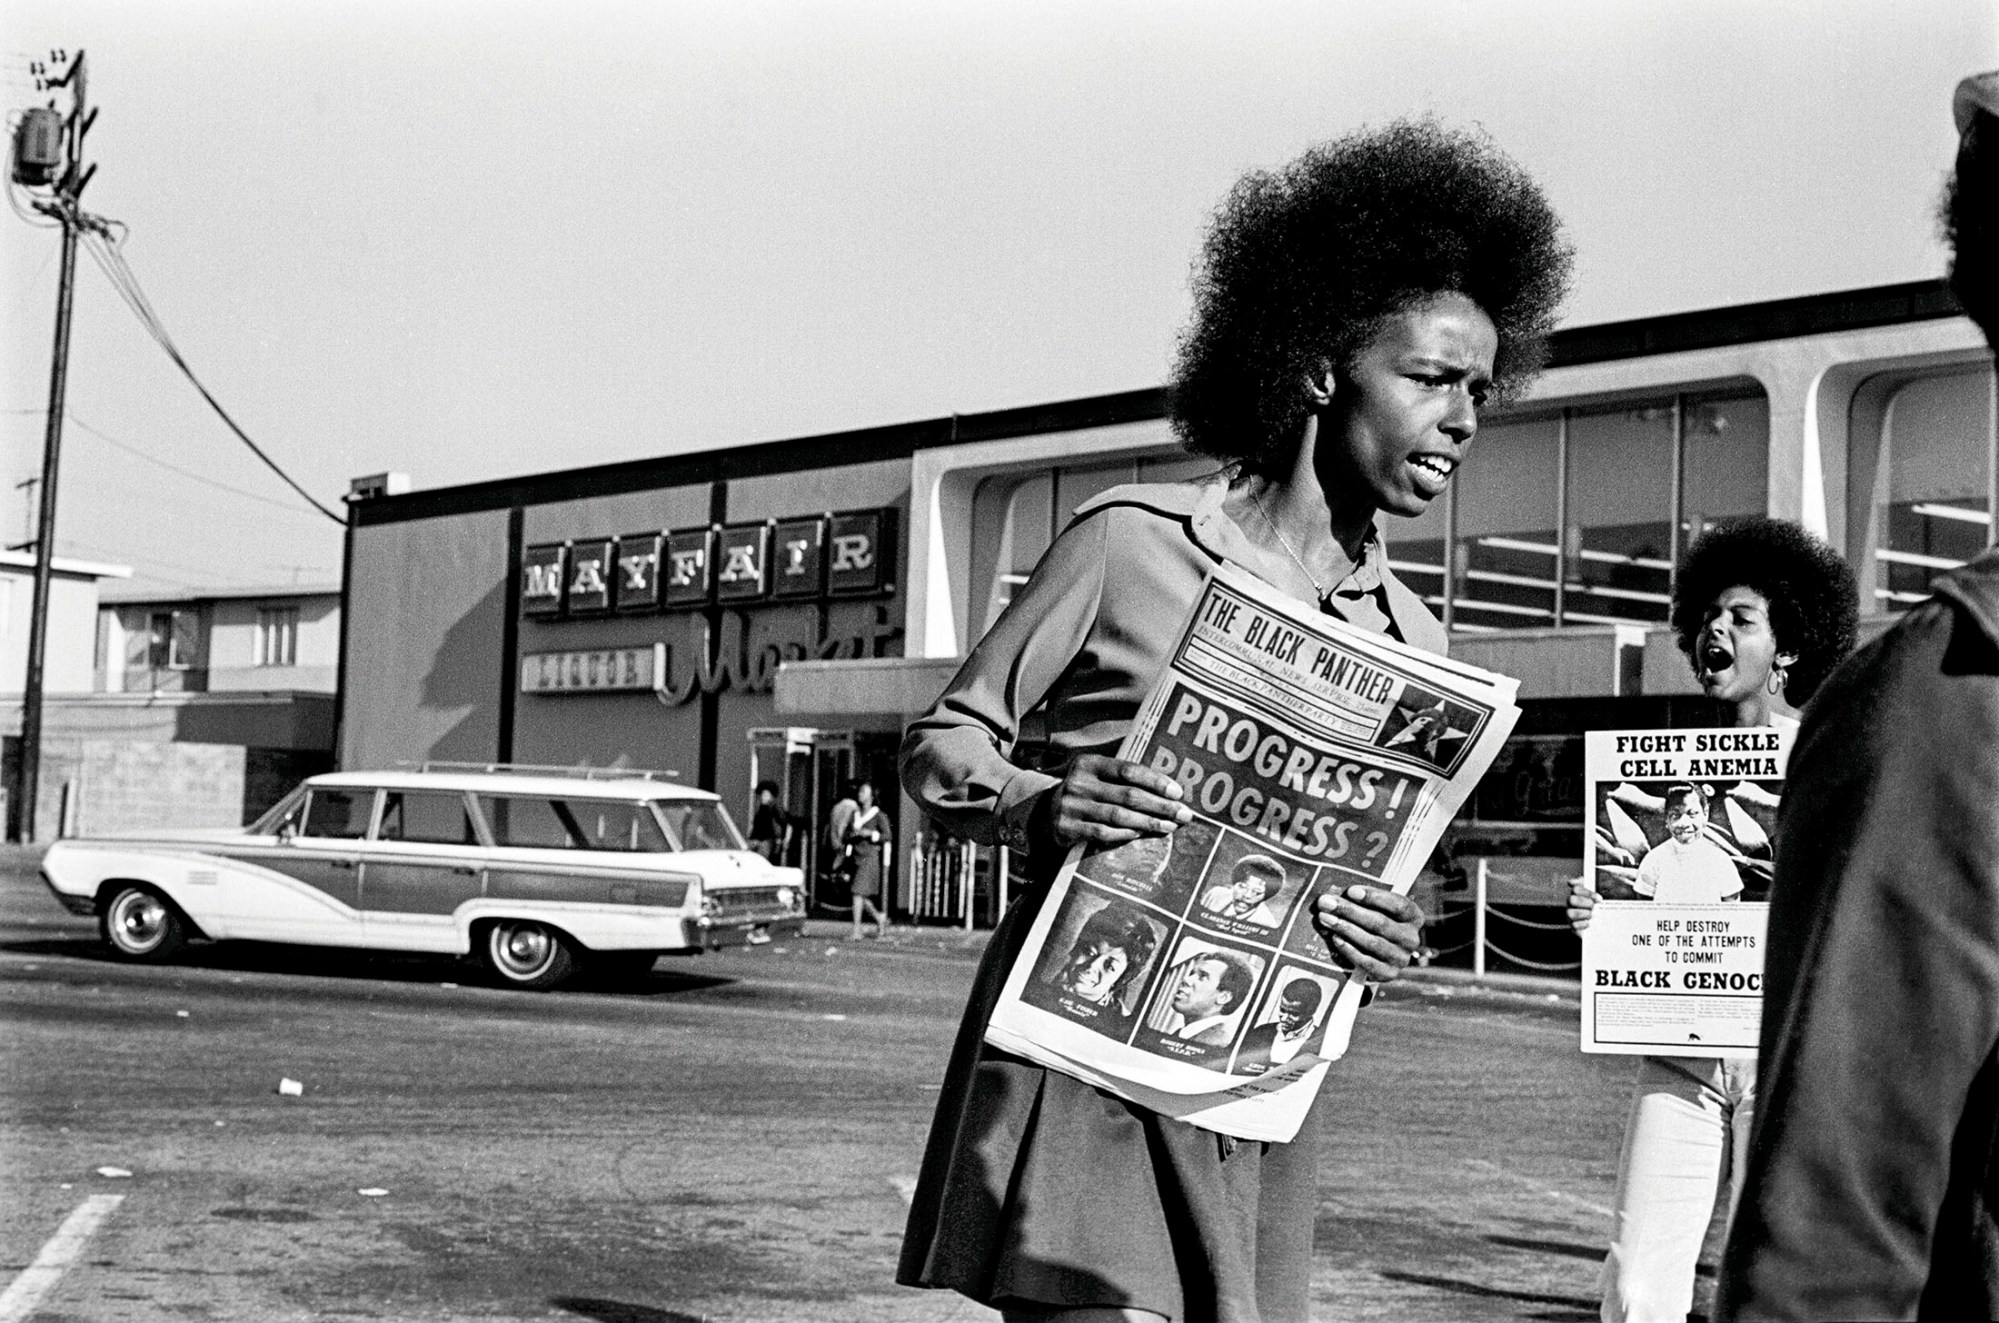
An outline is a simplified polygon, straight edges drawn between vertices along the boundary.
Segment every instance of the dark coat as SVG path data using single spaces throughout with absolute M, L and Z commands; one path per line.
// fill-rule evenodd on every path
M 1992 1168 L 1999 1131 L 1999 550 L 1941 579 L 1937 595 L 1836 671 L 1807 709 L 1789 772 L 1779 824 L 1766 960 L 1758 1106 L 1745 1185 L 1724 1259 L 1716 1319 L 1999 1318 L 1999 1174 Z

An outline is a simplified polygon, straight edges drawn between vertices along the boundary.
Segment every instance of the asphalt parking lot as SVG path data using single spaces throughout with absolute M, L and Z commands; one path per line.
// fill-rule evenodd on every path
M 17 851 L 0 863 L 0 1289 L 18 1276 L 87 1198 L 123 1196 L 28 1318 L 38 1323 L 138 1320 L 580 1320 L 951 1320 L 995 1317 L 954 1297 L 899 1289 L 890 1280 L 902 1222 L 943 1060 L 977 951 L 960 934 L 935 931 L 851 944 L 817 923 L 809 940 L 662 962 L 642 985 L 529 994 L 483 988 L 471 967 L 441 959 L 228 944 L 198 945 L 168 967 L 118 965 L 100 950 L 92 923 L 60 911 Z M 1325 1320 L 1590 1319 L 1631 1063 L 1577 1053 L 1572 999 L 1412 981 L 1366 1014 L 1332 1086 L 1343 1128 L 1324 1165 L 1314 1292 Z

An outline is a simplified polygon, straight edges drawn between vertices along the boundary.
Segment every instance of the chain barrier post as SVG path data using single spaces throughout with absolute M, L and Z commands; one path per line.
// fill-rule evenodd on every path
M 976 888 L 977 843 L 967 840 L 964 845 L 961 856 L 962 929 L 969 933 L 973 927 L 973 912 Z
M 997 848 L 996 861 L 996 903 L 993 915 L 995 929 L 1008 908 L 1009 898 L 1011 863 L 1009 846 L 1002 844 Z
M 1488 870 L 1488 859 L 1481 855 L 1477 860 L 1474 920 L 1473 967 L 1475 981 L 1483 982 L 1486 972 Z

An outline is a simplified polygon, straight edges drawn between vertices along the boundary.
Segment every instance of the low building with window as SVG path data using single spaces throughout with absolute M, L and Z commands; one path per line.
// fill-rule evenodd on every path
M 240 825 L 263 811 L 306 776 L 331 768 L 340 622 L 340 590 L 334 583 L 192 592 L 97 586 L 97 577 L 129 578 L 129 569 L 77 565 L 58 559 L 58 594 L 52 599 L 35 838 L 46 841 L 63 829 L 99 831 L 166 826 Z M 19 702 L 0 695 L 0 715 L 7 723 L 6 788 L 18 784 Z M 26 619 L 31 579 L 10 590 L 0 585 L 0 608 Z M 13 671 L 20 676 L 26 657 L 24 624 Z M 6 819 L 9 838 L 20 835 L 17 804 Z
M 748 819 L 755 784 L 777 781 L 810 870 L 838 781 L 861 771 L 889 790 L 901 724 L 927 706 L 1081 502 L 1116 483 L 1183 478 L 1212 468 L 1176 447 L 1159 389 L 431 490 L 356 493 L 351 504 L 338 759 L 353 769 L 427 758 L 674 767 Z M 1451 838 L 1462 854 L 1581 859 L 1581 731 L 1592 728 L 1720 724 L 1665 627 L 1676 568 L 1689 542 L 1715 520 L 1752 512 L 1796 519 L 1827 536 L 1856 567 L 1872 628 L 1923 597 L 1929 576 L 1992 543 L 1999 488 L 1992 354 L 1940 282 L 1920 282 L 1562 330 L 1549 368 L 1526 398 L 1491 412 L 1448 495 L 1417 520 L 1383 520 L 1392 563 L 1449 627 L 1452 655 L 1522 679 L 1523 720 Z M 893 906 L 907 915 L 986 921 L 1003 899 L 1005 879 L 989 860 L 903 816 Z
M 340 621 L 340 589 L 336 583 L 281 587 L 210 589 L 194 593 L 124 589 L 104 592 L 99 622 L 98 689 L 111 693 L 295 693 L 331 695 L 336 690 Z

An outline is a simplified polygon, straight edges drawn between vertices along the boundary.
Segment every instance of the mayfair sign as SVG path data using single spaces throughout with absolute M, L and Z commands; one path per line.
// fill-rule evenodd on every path
M 533 545 L 523 550 L 520 581 L 522 617 L 543 619 L 728 606 L 742 607 L 873 596 L 894 591 L 890 577 L 895 509 L 884 509 Z

